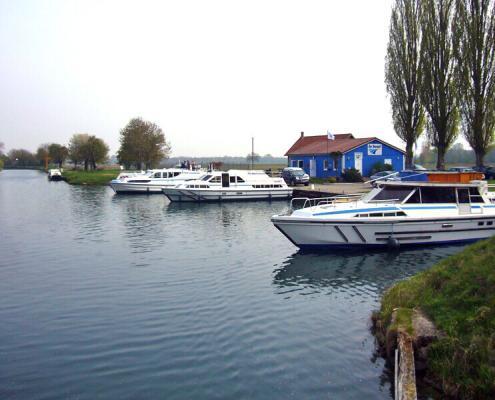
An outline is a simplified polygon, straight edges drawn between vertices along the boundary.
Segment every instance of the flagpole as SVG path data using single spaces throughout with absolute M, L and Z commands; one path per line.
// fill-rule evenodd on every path
M 327 141 L 326 139 L 327 145 L 327 157 L 331 158 L 329 156 L 329 152 L 328 148 L 329 144 L 328 141 L 329 143 L 328 132 L 327 135 Z M 328 158 L 327 165 L 327 174 L 328 176 L 328 171 L 330 163 L 329 164 L 329 160 Z

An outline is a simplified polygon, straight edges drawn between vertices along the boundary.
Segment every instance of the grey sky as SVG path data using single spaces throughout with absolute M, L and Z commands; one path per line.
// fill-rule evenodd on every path
M 250 150 L 250 137 L 255 136 L 256 152 L 282 155 L 303 130 L 308 134 L 324 134 L 327 128 L 336 133 L 351 132 L 358 136 L 378 136 L 396 145 L 403 146 L 393 130 L 384 84 L 384 60 L 388 34 L 391 1 L 363 0 L 285 1 L 141 1 L 36 1 L 0 0 L 0 139 L 8 148 L 23 147 L 34 151 L 43 142 L 66 142 L 74 132 L 87 132 L 101 137 L 110 145 L 112 154 L 118 149 L 119 130 L 133 117 L 141 116 L 159 124 L 172 144 L 173 155 L 246 155 Z

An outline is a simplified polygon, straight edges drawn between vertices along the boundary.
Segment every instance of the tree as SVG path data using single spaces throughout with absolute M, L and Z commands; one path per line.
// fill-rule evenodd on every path
M 246 161 L 250 162 L 254 162 L 252 163 L 259 161 L 260 157 L 260 155 L 256 153 L 249 153 L 246 157 Z
M 82 162 L 84 162 L 84 156 L 83 152 L 84 146 L 87 142 L 89 138 L 88 134 L 81 133 L 79 134 L 74 134 L 70 140 L 68 148 L 68 156 L 70 160 L 74 163 L 74 168 L 77 169 L 77 165 Z
M 406 168 L 411 169 L 413 164 L 413 148 L 424 128 L 424 110 L 419 97 L 419 87 L 421 83 L 422 73 L 420 66 L 421 42 L 420 16 L 421 8 L 420 0 L 397 0 L 392 10 L 391 20 L 385 70 L 385 80 L 387 91 L 390 97 L 394 128 L 397 134 L 406 144 Z
M 476 154 L 476 166 L 483 166 L 484 159 L 494 138 L 495 118 L 495 8 L 493 0 L 458 0 L 456 17 L 459 40 L 459 45 L 456 49 L 457 67 L 457 77 L 460 105 L 460 110 L 463 135 Z
M 37 150 L 35 156 L 38 161 L 39 165 L 45 165 L 49 159 L 50 158 L 49 151 L 49 144 L 45 143 L 45 144 L 40 145 Z
M 4 153 L 4 143 L 2 142 L 0 142 L 0 170 L 2 170 L 4 166 L 4 158 L 6 158 L 5 154 Z
M 58 164 L 59 168 L 63 168 L 62 167 L 63 162 L 67 159 L 69 151 L 68 148 L 62 145 L 54 143 L 53 143 L 49 145 L 48 150 L 49 157 L 53 160 L 52 161 Z
M 17 167 L 17 166 L 24 167 L 33 166 L 37 165 L 37 161 L 35 155 L 29 151 L 24 149 L 11 149 L 8 154 L 8 162 L 10 166 Z
M 68 155 L 77 168 L 77 163 L 84 163 L 84 168 L 85 170 L 97 168 L 97 164 L 106 161 L 109 149 L 105 142 L 95 136 L 91 136 L 87 134 L 74 134 L 71 139 L 69 144 Z
M 95 136 L 89 136 L 88 140 L 83 146 L 82 150 L 84 157 L 85 170 L 88 170 L 88 167 L 93 169 L 93 170 L 97 168 L 97 163 L 105 162 L 108 157 L 109 148 L 102 139 L 100 139 Z
M 120 131 L 120 148 L 117 154 L 119 162 L 129 168 L 133 164 L 140 170 L 144 164 L 146 168 L 151 168 L 159 164 L 161 160 L 168 157 L 171 150 L 171 146 L 167 141 L 161 128 L 153 122 L 145 121 L 141 118 L 135 118 L 130 120 L 128 124 Z
M 420 97 L 428 115 L 427 130 L 429 141 L 437 148 L 437 169 L 445 169 L 445 153 L 454 142 L 457 136 L 459 123 L 458 102 L 455 74 L 456 60 L 454 56 L 454 49 L 457 44 L 454 32 L 454 0 L 422 0 L 421 19 L 422 41 L 421 61 L 422 77 L 420 88 Z

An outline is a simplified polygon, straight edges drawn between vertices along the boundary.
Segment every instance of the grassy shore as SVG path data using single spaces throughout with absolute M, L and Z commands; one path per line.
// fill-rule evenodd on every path
M 393 309 L 400 308 L 403 314 L 414 308 L 420 308 L 445 335 L 431 345 L 428 351 L 428 369 L 427 373 L 432 380 L 439 383 L 445 391 L 456 394 L 458 398 L 473 399 L 495 398 L 495 237 L 469 246 L 463 251 L 442 261 L 430 269 L 397 284 L 388 290 L 383 296 L 380 317 L 386 323 L 390 324 Z
M 108 170 L 85 171 L 83 170 L 64 170 L 63 175 L 64 179 L 70 184 L 77 185 L 107 185 L 111 180 L 116 178 L 120 172 L 120 170 L 114 169 Z

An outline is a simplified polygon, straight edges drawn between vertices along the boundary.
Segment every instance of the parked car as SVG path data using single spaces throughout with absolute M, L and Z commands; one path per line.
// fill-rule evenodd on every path
M 478 167 L 474 166 L 476 167 L 471 168 L 475 171 L 483 173 L 485 175 L 485 179 L 490 180 L 491 180 L 495 179 L 495 168 L 490 166 L 486 166 Z
M 306 174 L 302 168 L 294 167 L 286 167 L 282 172 L 282 177 L 288 185 L 304 184 L 305 186 L 309 185 L 310 176 Z
M 474 172 L 473 168 L 460 166 L 458 167 L 453 167 L 449 168 L 449 171 L 454 172 Z

